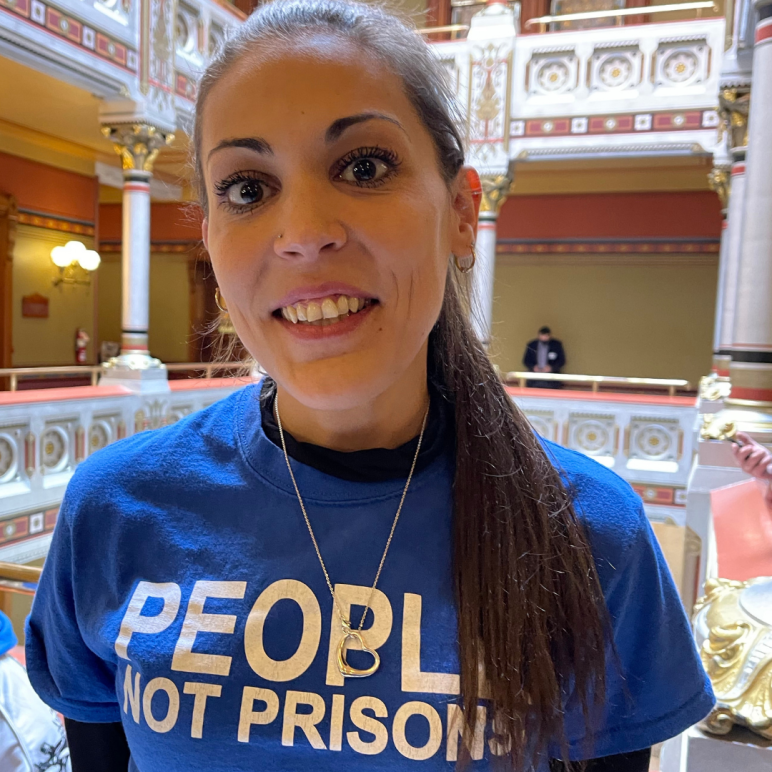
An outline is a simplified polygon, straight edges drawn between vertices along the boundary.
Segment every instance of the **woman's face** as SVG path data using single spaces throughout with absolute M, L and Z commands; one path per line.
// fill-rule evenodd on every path
M 432 139 L 404 93 L 400 79 L 348 43 L 319 37 L 305 46 L 265 52 L 242 60 L 211 90 L 204 108 L 201 153 L 209 208 L 202 230 L 220 288 L 241 341 L 260 364 L 298 401 L 316 409 L 341 409 L 373 400 L 411 372 L 425 373 L 427 338 L 440 313 L 450 255 L 469 256 L 476 216 L 463 172 L 450 189 L 441 176 Z

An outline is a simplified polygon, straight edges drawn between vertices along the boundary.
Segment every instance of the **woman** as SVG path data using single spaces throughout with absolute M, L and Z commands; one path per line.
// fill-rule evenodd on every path
M 29 625 L 29 662 L 34 685 L 67 718 L 75 766 L 81 739 L 124 726 L 134 770 L 337 770 L 348 764 L 367 770 L 446 769 L 457 761 L 475 769 L 562 770 L 569 759 L 596 759 L 595 770 L 645 769 L 649 747 L 704 717 L 713 700 L 672 582 L 635 494 L 619 478 L 583 457 L 537 439 L 502 387 L 465 317 L 458 279 L 474 262 L 477 174 L 463 167 L 463 148 L 439 64 L 416 34 L 380 9 L 332 0 L 302 0 L 264 5 L 230 38 L 202 77 L 193 146 L 205 218 L 202 231 L 225 303 L 243 345 L 272 376 L 173 426 L 115 444 L 80 466 L 70 484 Z

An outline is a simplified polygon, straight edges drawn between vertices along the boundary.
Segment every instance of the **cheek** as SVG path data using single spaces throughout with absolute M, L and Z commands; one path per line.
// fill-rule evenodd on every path
M 387 245 L 384 250 L 396 285 L 398 303 L 413 323 L 429 318 L 429 330 L 435 321 L 442 303 L 450 251 L 447 218 L 439 207 L 426 204 L 424 199 L 423 205 L 408 206 L 403 214 L 402 227 L 384 229 L 384 241 Z M 420 330 L 427 325 L 419 324 Z M 393 226 L 396 220 L 390 220 Z

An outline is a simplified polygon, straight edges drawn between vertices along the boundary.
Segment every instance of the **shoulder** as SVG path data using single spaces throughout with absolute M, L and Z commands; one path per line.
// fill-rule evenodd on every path
M 542 439 L 542 443 L 548 457 L 560 474 L 571 495 L 576 512 L 586 529 L 597 561 L 602 559 L 616 565 L 640 540 L 649 541 L 649 526 L 640 498 L 626 481 L 618 475 L 585 455 Z
M 76 511 L 94 499 L 93 504 L 129 490 L 135 493 L 161 483 L 190 480 L 219 461 L 232 459 L 236 450 L 234 423 L 239 402 L 243 397 L 245 389 L 241 389 L 169 426 L 154 430 L 142 432 L 116 442 L 93 454 L 79 465 L 68 485 L 65 498 L 65 510 Z

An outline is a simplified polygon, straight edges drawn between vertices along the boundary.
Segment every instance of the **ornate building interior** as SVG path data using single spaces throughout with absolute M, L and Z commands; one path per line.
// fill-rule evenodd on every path
M 665 772 L 772 769 L 772 695 L 768 669 L 772 614 L 768 599 L 751 609 L 742 593 L 765 593 L 760 576 L 772 574 L 772 541 L 755 485 L 736 465 L 729 440 L 739 428 L 767 447 L 772 446 L 772 8 L 771 0 L 524 0 L 512 2 L 394 0 L 394 5 L 411 16 L 440 59 L 464 113 L 469 162 L 481 173 L 483 187 L 474 281 L 474 324 L 512 394 L 540 434 L 588 455 L 624 477 L 640 495 L 687 608 L 697 612 L 695 632 L 720 703 L 711 721 L 668 742 L 652 768 Z M 113 441 L 180 420 L 245 383 L 217 359 L 220 339 L 233 331 L 218 309 L 188 162 L 188 139 L 198 75 L 229 27 L 243 23 L 254 0 L 0 0 L 0 460 L 0 606 L 12 619 L 20 639 L 34 586 L 26 585 L 44 560 L 66 484 L 80 461 Z M 544 324 L 562 341 L 567 357 L 559 390 L 527 387 L 522 351 Z M 715 632 L 735 625 L 754 631 L 739 655 Z M 745 675 L 714 674 L 710 665 L 741 656 Z M 755 573 L 743 573 L 743 556 L 760 549 Z M 739 530 L 725 525 L 742 512 Z

